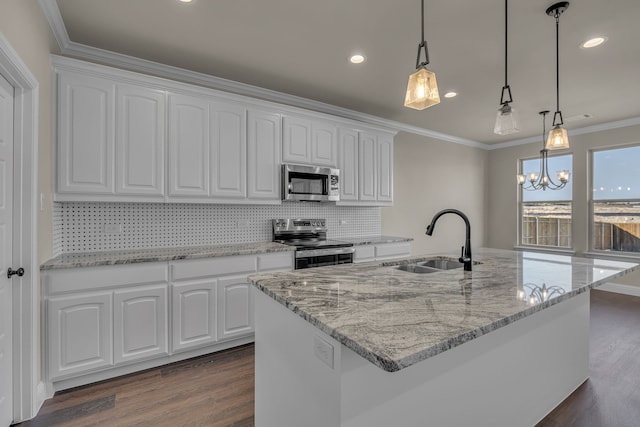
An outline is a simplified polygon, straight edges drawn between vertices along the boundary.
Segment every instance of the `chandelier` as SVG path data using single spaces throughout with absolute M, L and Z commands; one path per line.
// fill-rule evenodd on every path
M 557 172 L 557 178 L 560 183 L 556 183 L 549 175 L 548 162 L 548 151 L 545 141 L 546 128 L 545 130 L 546 115 L 550 112 L 546 110 L 539 113 L 542 117 L 543 127 L 542 139 L 543 147 L 540 151 L 540 165 L 538 173 L 534 172 L 526 174 L 517 174 L 517 181 L 520 186 L 521 185 L 524 190 L 533 191 L 542 189 L 543 191 L 547 189 L 558 190 L 565 187 L 569 180 L 570 174 L 568 170 L 561 170 Z

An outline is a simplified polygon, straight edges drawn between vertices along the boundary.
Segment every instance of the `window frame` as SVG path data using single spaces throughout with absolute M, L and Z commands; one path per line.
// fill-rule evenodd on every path
M 570 214 L 571 224 L 570 246 L 544 245 L 535 245 L 523 243 L 523 206 L 525 202 L 523 200 L 524 189 L 521 185 L 517 185 L 517 241 L 516 248 L 520 248 L 537 251 L 548 252 L 575 253 L 574 246 L 574 232 L 575 228 L 574 217 L 575 204 L 574 199 L 574 190 L 572 186 L 571 199 L 567 200 L 557 200 L 553 202 L 563 203 L 567 202 L 571 204 Z M 540 159 L 540 155 L 536 156 L 522 157 L 517 160 L 517 174 L 523 174 L 523 165 L 525 161 Z M 574 159 L 575 157 L 573 152 L 562 152 L 553 155 L 549 155 L 548 158 L 558 157 L 567 155 L 571 156 L 571 166 L 570 175 L 573 179 L 574 173 Z
M 640 258 L 640 252 L 618 251 L 604 250 L 595 248 L 594 222 L 595 208 L 595 203 L 600 202 L 622 202 L 635 201 L 640 203 L 640 198 L 595 200 L 593 191 L 594 185 L 594 155 L 596 152 L 611 151 L 629 148 L 640 147 L 640 142 L 633 142 L 635 143 L 608 146 L 593 148 L 588 150 L 588 198 L 587 202 L 588 206 L 587 231 L 587 253 L 593 254 L 597 256 L 619 258 Z

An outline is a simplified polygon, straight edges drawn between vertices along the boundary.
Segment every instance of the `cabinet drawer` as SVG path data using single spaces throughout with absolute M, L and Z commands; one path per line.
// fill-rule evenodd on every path
M 286 252 L 282 253 L 261 255 L 258 256 L 258 271 L 262 272 L 272 270 L 293 270 L 293 252 Z
M 251 273 L 257 271 L 257 258 L 254 254 L 247 256 L 240 256 L 220 257 L 205 259 L 176 261 L 170 264 L 172 272 L 171 276 L 171 281 L 202 277 L 213 276 L 217 276 L 242 273 Z
M 368 245 L 356 247 L 355 257 L 354 262 L 358 262 L 372 260 L 375 258 L 375 245 Z
M 380 245 L 376 245 L 376 259 L 385 258 L 406 256 L 410 255 L 410 243 L 406 242 L 400 243 L 395 243 Z
M 151 283 L 166 282 L 168 275 L 166 263 L 141 263 L 138 264 L 60 269 L 44 271 L 43 276 L 47 294 L 51 295 L 61 293 L 80 291 L 89 291 L 109 287 L 127 286 Z

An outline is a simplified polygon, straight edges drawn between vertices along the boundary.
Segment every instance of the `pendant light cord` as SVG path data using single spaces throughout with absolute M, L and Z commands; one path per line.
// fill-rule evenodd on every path
M 507 74 L 508 68 L 507 69 L 508 65 L 508 32 L 508 0 L 505 0 L 505 82 L 504 86 L 507 87 L 508 85 L 507 79 L 508 73 Z
M 560 12 L 556 11 L 556 112 L 560 110 L 560 50 Z M 554 127 L 556 119 L 554 114 L 553 121 Z M 562 121 L 562 119 L 559 120 Z
M 424 31 L 424 0 L 422 0 L 421 3 L 421 41 L 423 41 L 425 40 Z

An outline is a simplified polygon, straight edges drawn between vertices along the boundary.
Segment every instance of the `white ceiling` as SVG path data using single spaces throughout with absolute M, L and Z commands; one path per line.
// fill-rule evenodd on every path
M 501 137 L 492 133 L 504 77 L 504 0 L 426 0 L 426 34 L 431 62 L 429 68 L 436 73 L 441 95 L 451 89 L 460 95 L 420 112 L 402 107 L 407 78 L 414 69 L 420 34 L 420 0 L 195 0 L 190 5 L 171 0 L 56 0 L 71 41 L 327 103 L 411 125 L 488 144 L 541 135 L 540 109 L 555 110 L 555 20 L 544 13 L 553 0 L 510 0 L 509 5 L 509 82 L 521 121 L 522 132 Z M 568 130 L 640 116 L 640 0 L 574 0 L 560 19 L 560 104 Z M 609 37 L 606 44 L 589 50 L 579 48 L 580 43 L 597 34 Z M 346 59 L 355 51 L 363 52 L 368 60 L 362 65 L 351 65 Z M 570 120 L 585 113 L 593 116 L 587 119 Z

